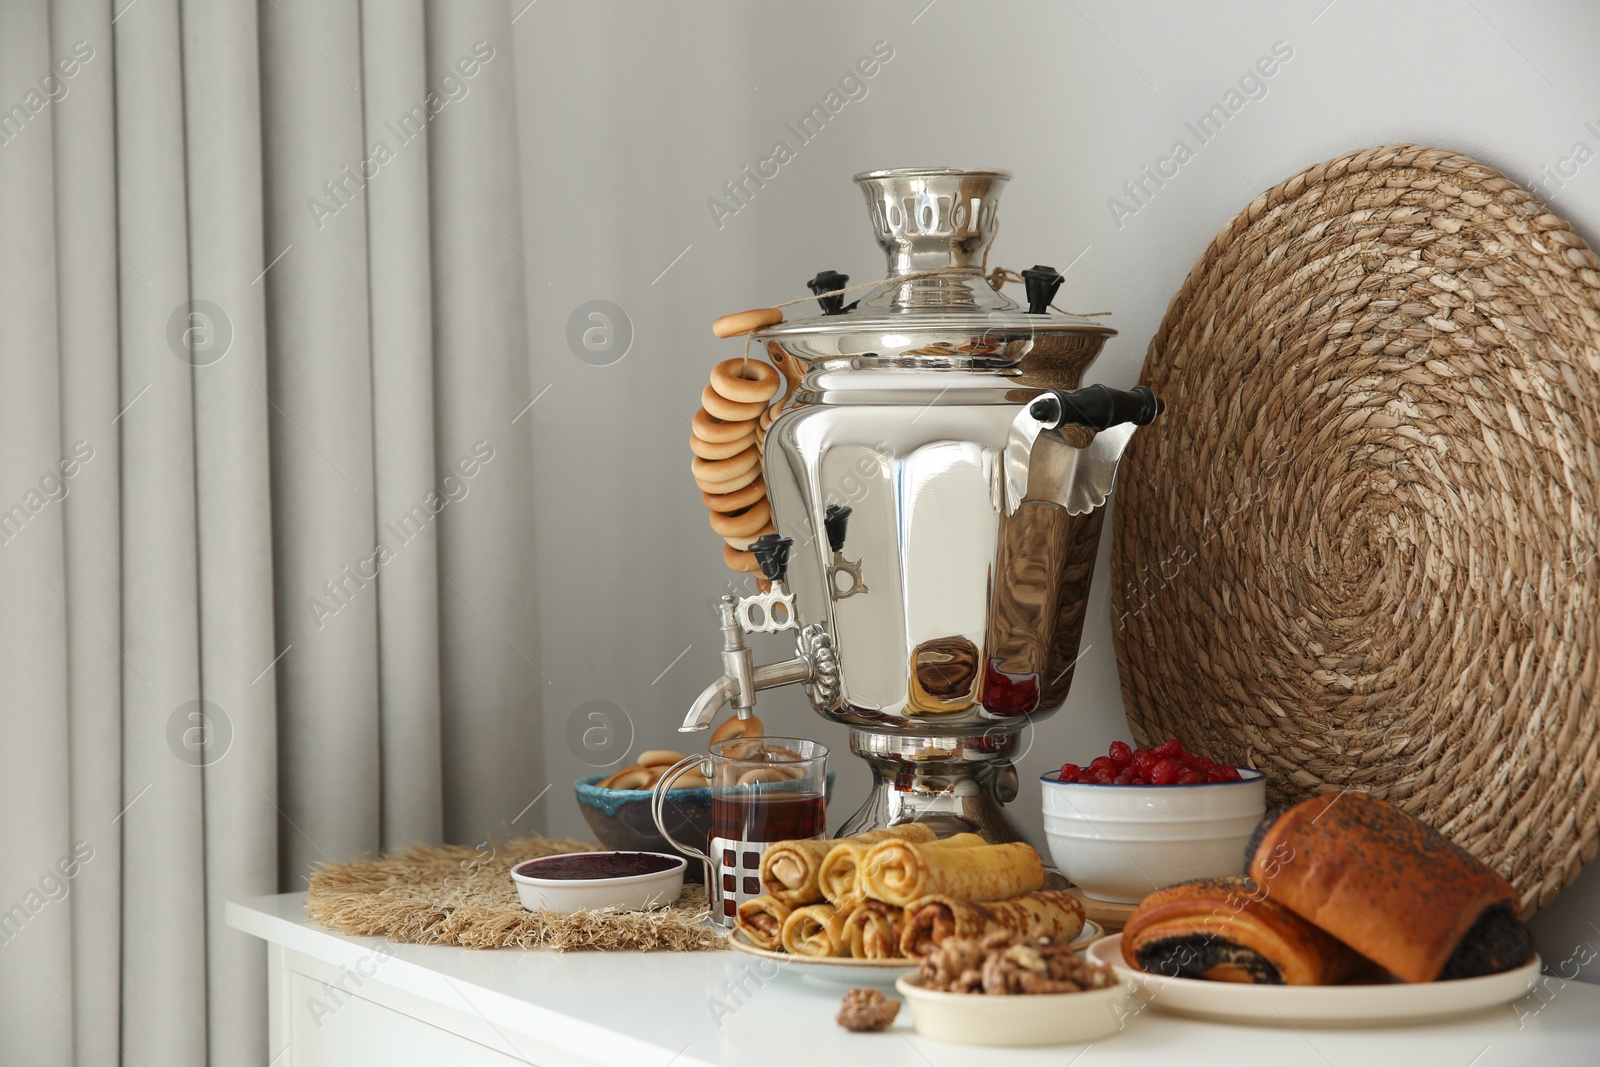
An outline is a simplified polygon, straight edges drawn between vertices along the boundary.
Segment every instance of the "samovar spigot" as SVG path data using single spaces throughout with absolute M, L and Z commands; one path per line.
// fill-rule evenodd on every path
M 679 732 L 693 732 L 709 728 L 721 709 L 730 706 L 741 720 L 752 716 L 760 690 L 796 683 L 805 685 L 812 700 L 831 708 L 839 701 L 839 667 L 832 640 L 819 624 L 800 627 L 786 579 L 789 554 L 794 540 L 767 533 L 749 546 L 770 585 L 768 591 L 743 598 L 724 595 L 717 606 L 723 639 L 723 675 L 704 689 L 692 704 Z M 779 632 L 797 629 L 797 655 L 789 660 L 754 666 L 752 654 L 744 639 L 745 634 Z

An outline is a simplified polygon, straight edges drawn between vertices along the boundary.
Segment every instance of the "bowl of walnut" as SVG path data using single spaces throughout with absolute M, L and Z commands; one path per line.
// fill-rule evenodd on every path
M 1131 986 L 1102 965 L 1080 958 L 1068 939 L 1044 936 L 1017 937 L 999 932 L 981 940 L 948 938 L 934 953 L 923 958 L 917 972 L 900 977 L 895 986 L 905 1000 L 917 1032 L 933 1039 L 963 1044 L 999 1046 L 1041 1046 L 1089 1042 L 1119 1032 L 1129 1014 Z

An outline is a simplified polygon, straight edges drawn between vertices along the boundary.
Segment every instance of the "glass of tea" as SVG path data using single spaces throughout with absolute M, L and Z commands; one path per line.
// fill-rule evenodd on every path
M 658 830 L 674 847 L 707 863 L 713 920 L 723 926 L 732 927 L 739 904 L 762 894 L 759 871 L 762 855 L 772 842 L 825 837 L 826 747 L 812 740 L 770 736 L 730 738 L 710 746 L 707 754 L 687 757 L 663 774 L 654 791 L 652 810 Z M 708 854 L 672 838 L 662 814 L 667 795 L 678 776 L 698 768 L 710 783 L 712 824 Z

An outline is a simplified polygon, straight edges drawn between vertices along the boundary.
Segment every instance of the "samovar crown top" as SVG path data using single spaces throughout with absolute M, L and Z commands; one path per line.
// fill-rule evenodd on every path
M 853 179 L 865 197 L 877 240 L 887 255 L 890 278 L 920 271 L 954 268 L 982 269 L 985 254 L 998 231 L 999 198 L 1012 173 L 996 169 L 936 167 L 881 170 L 859 173 Z
M 755 333 L 758 342 L 781 339 L 790 352 L 807 362 L 849 359 L 855 367 L 883 366 L 956 367 L 971 365 L 973 358 L 989 363 L 1014 361 L 1019 352 L 1016 340 L 1046 336 L 1080 336 L 1090 348 L 1115 332 L 1100 321 L 1047 313 L 1061 278 L 1052 268 L 1034 267 L 1023 273 L 1028 290 L 1026 307 L 991 285 L 988 276 L 990 248 L 1000 229 L 999 201 L 1012 173 L 996 168 L 912 167 L 861 172 L 853 179 L 865 199 L 874 236 L 887 257 L 887 276 L 856 300 L 846 277 L 833 269 L 821 272 L 806 283 L 819 298 L 821 314 L 791 318 Z

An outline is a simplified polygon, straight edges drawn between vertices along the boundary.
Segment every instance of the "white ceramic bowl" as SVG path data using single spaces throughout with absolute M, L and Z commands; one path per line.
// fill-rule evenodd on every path
M 953 993 L 922 989 L 915 973 L 900 976 L 895 987 L 905 1000 L 918 1033 L 937 1040 L 963 1044 L 998 1046 L 1043 1046 L 1092 1042 L 1121 1030 L 1129 1013 L 1127 1005 L 1132 988 L 1124 980 L 1105 989 L 1059 994 L 999 995 Z
M 1192 879 L 1244 874 L 1244 848 L 1265 811 L 1265 778 L 1260 772 L 1241 767 L 1242 781 L 1163 786 L 1063 783 L 1052 773 L 1041 777 L 1044 826 L 1051 855 L 1057 867 L 1089 897 L 1110 902 L 1135 903 L 1157 888 Z
M 511 877 L 516 885 L 521 904 L 528 910 L 548 910 L 561 914 L 600 909 L 636 911 L 664 906 L 676 901 L 682 892 L 687 861 L 681 856 L 647 852 L 574 853 L 584 856 L 615 855 L 648 855 L 674 861 L 673 866 L 662 871 L 632 876 L 582 879 L 537 877 L 521 873 L 522 863 L 512 869 Z

